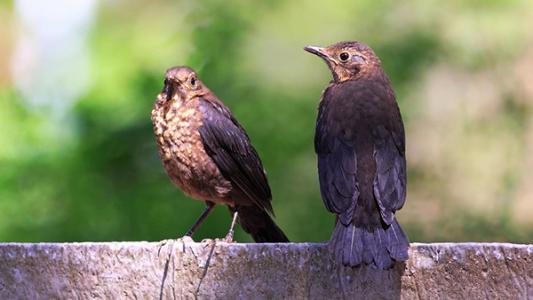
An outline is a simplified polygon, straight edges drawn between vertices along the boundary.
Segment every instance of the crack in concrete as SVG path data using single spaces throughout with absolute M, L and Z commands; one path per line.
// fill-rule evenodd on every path
M 205 264 L 204 269 L 197 287 L 195 293 L 194 292 L 195 299 L 198 299 L 198 293 L 199 295 L 201 285 L 203 281 L 207 274 L 210 262 L 216 245 L 216 240 L 212 240 L 212 245 L 208 255 L 208 257 Z

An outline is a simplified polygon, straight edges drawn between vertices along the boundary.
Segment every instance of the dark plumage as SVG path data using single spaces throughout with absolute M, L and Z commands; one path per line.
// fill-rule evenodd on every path
M 330 243 L 334 250 L 336 258 L 345 265 L 354 266 L 369 264 L 381 269 L 391 268 L 395 261 L 405 261 L 408 257 L 408 239 L 395 219 L 395 212 L 403 207 L 406 196 L 406 176 L 405 137 L 402 119 L 390 82 L 383 70 L 380 61 L 371 48 L 359 42 L 341 42 L 325 48 L 308 46 L 305 50 L 323 58 L 332 72 L 334 79 L 323 92 L 318 114 L 315 137 L 315 148 L 318 158 L 318 166 L 321 194 L 327 209 L 337 215 L 337 222 Z
M 215 204 L 226 204 L 234 215 L 234 220 L 227 236 L 228 241 L 232 239 L 234 224 L 238 214 L 243 229 L 251 235 L 256 242 L 288 242 L 287 238 L 270 216 L 273 212 L 271 204 L 271 191 L 260 158 L 251 144 L 247 134 L 228 109 L 197 77 L 195 71 L 187 67 L 175 67 L 166 71 L 165 87 L 158 96 L 152 112 L 152 120 L 161 158 L 166 171 L 173 182 L 177 185 L 189 196 L 206 202 L 207 208 L 187 233 L 190 237 L 211 211 Z

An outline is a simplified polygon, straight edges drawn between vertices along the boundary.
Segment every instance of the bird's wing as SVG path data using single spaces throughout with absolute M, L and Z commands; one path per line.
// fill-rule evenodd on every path
M 379 207 L 382 220 L 389 225 L 394 221 L 394 215 L 395 211 L 401 209 L 405 202 L 406 196 L 406 176 L 405 141 L 404 129 L 397 105 L 394 102 L 394 110 L 392 110 L 388 126 L 384 125 L 377 126 L 372 132 L 374 139 L 374 156 L 376 164 L 376 174 L 373 185 L 374 195 Z
M 350 224 L 359 195 L 359 188 L 356 176 L 357 170 L 357 161 L 355 149 L 342 138 L 342 131 L 341 124 L 334 122 L 330 116 L 331 102 L 326 98 L 330 96 L 325 92 L 319 108 L 315 137 L 315 148 L 318 158 L 318 164 L 320 188 L 322 197 L 326 207 L 329 211 L 337 214 L 343 224 Z
M 199 130 L 204 147 L 207 153 L 212 159 L 217 166 L 224 177 L 228 180 L 254 203 L 259 206 L 272 213 L 271 198 L 271 191 L 260 159 L 256 151 L 251 144 L 249 138 L 244 130 L 223 104 L 216 100 L 209 100 L 203 99 L 200 102 L 200 109 L 203 115 L 203 123 Z

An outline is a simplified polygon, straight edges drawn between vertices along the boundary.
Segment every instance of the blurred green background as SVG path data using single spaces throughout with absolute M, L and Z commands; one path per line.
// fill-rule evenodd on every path
M 162 86 L 164 71 L 173 65 L 188 65 L 198 70 L 201 79 L 226 103 L 247 130 L 268 172 L 277 222 L 294 242 L 328 240 L 335 219 L 323 207 L 318 187 L 313 140 L 316 109 L 321 91 L 332 77 L 323 62 L 301 49 L 306 44 L 326 45 L 342 40 L 362 40 L 375 49 L 392 81 L 406 124 L 409 178 L 407 203 L 397 215 L 412 241 L 490 241 L 533 242 L 533 1 L 428 1 L 424 0 L 402 1 L 194 1 L 0 0 L 0 207 L 0 241 L 69 241 L 158 240 L 182 236 L 205 206 L 184 196 L 168 179 L 159 160 L 150 122 L 151 105 Z M 194 238 L 224 237 L 230 223 L 229 211 L 219 206 Z M 235 239 L 246 242 L 251 240 L 239 227 Z

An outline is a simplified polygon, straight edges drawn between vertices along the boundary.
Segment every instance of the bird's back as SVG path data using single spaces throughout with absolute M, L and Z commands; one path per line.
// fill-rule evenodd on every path
M 373 132 L 377 126 L 388 124 L 391 113 L 390 104 L 395 102 L 388 91 L 383 89 L 384 84 L 375 81 L 365 80 L 359 80 L 331 84 L 324 92 L 320 103 L 315 140 L 316 151 L 320 155 L 334 157 L 336 153 L 327 154 L 334 143 L 343 143 L 346 147 L 347 153 L 339 155 L 355 155 L 354 168 L 358 193 L 357 206 L 354 213 L 353 220 L 365 225 L 380 223 L 379 212 L 374 197 L 373 185 L 376 172 L 376 165 L 374 157 L 374 150 L 376 141 Z M 327 168 L 328 166 L 319 165 L 319 168 Z

